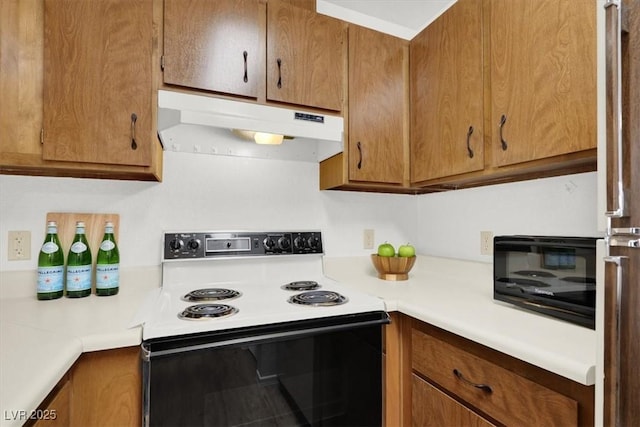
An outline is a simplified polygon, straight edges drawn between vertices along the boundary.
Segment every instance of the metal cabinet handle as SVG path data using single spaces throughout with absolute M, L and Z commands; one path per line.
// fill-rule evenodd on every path
M 470 126 L 468 130 L 467 137 L 467 147 L 469 159 L 474 157 L 474 153 L 470 146 L 470 139 L 474 131 L 474 130 L 473 126 Z
M 243 79 L 246 84 L 248 81 L 248 69 L 247 64 L 248 52 L 246 51 L 243 52 L 244 64 L 244 75 Z
M 281 68 L 282 62 L 280 58 L 278 58 L 276 62 L 277 62 L 278 70 L 278 80 L 277 85 L 278 89 L 281 89 L 282 87 L 282 77 Z
M 357 168 L 360 169 L 362 168 L 362 162 L 363 158 L 362 153 L 362 148 L 361 143 L 359 140 L 357 143 L 357 147 L 359 155 L 359 159 L 357 164 Z
M 456 377 L 465 383 L 470 385 L 483 391 L 487 393 L 492 393 L 492 388 L 488 385 L 487 384 L 475 383 L 466 379 L 460 371 L 454 368 L 453 372 Z
M 499 124 L 499 134 L 501 143 L 502 151 L 506 151 L 508 147 L 508 145 L 506 141 L 503 137 L 503 128 L 507 120 L 506 114 L 505 116 L 504 113 L 501 117 Z
M 605 25 L 607 37 L 606 55 L 606 89 L 607 93 L 606 112 L 607 121 L 606 128 L 607 154 L 611 154 L 611 159 L 607 161 L 613 171 L 613 181 L 612 188 L 606 189 L 614 195 L 613 199 L 616 206 L 607 207 L 606 216 L 614 218 L 626 217 L 625 205 L 623 162 L 622 115 L 622 100 L 621 33 L 621 23 L 622 15 L 620 1 L 608 0 L 605 5 L 606 13 Z
M 131 115 L 131 147 L 132 151 L 137 149 L 137 144 L 135 136 L 135 127 L 137 120 L 137 116 L 134 112 Z

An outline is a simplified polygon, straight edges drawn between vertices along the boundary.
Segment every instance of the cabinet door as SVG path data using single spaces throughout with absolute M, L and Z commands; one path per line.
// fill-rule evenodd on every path
M 147 166 L 151 164 L 151 144 L 156 143 L 152 130 L 152 75 L 153 9 L 152 0 L 45 0 L 44 77 L 44 137 L 43 156 L 45 160 Z
M 418 427 L 439 427 L 446 426 L 485 427 L 494 426 L 489 422 L 481 417 L 414 374 L 412 376 L 412 425 Z
M 484 168 L 483 83 L 483 55 L 482 2 L 477 0 L 460 0 L 411 41 L 410 49 L 411 113 L 411 183 L 480 170 Z
M 84 353 L 71 370 L 72 384 L 71 425 L 76 426 L 131 426 L 140 425 L 142 418 L 142 378 L 139 347 L 128 347 L 117 349 Z
M 344 64 L 346 52 L 344 42 L 346 28 L 344 23 L 336 19 L 321 15 L 307 9 L 290 5 L 278 0 L 270 0 L 267 5 L 267 100 L 319 108 L 341 112 L 345 77 L 344 72 Z
M 264 32 L 264 9 L 260 10 L 259 0 L 165 0 L 164 7 L 164 83 L 256 98 L 259 90 L 264 87 L 264 69 L 265 47 L 261 43 L 261 31 Z
M 589 0 L 491 0 L 490 15 L 490 40 L 491 114 L 493 163 L 500 166 L 576 152 L 596 147 L 596 2 Z
M 375 31 L 352 25 L 349 29 L 349 137 L 348 151 L 349 161 L 349 180 L 386 183 L 402 183 L 404 171 L 404 147 L 408 134 L 405 124 L 407 109 L 405 70 L 407 66 L 407 46 L 403 40 Z

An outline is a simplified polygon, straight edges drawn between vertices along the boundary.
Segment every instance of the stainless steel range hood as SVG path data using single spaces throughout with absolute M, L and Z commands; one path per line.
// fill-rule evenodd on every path
M 341 117 L 237 101 L 179 92 L 158 90 L 158 133 L 165 150 L 206 154 L 304 161 L 321 161 L 344 150 L 343 139 L 344 121 Z M 243 130 L 287 135 L 282 144 L 266 146 L 238 138 L 233 130 Z

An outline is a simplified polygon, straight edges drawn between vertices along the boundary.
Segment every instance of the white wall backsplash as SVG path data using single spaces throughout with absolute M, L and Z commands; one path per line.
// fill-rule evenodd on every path
M 0 175 L 0 270 L 6 271 L 34 269 L 45 230 L 46 212 L 73 212 L 116 213 L 120 215 L 119 243 L 122 267 L 159 265 L 160 259 L 162 230 L 204 229 L 221 230 L 227 229 L 260 230 L 321 229 L 323 233 L 326 253 L 332 256 L 366 255 L 372 251 L 363 249 L 363 228 L 374 228 L 376 244 L 384 239 L 397 244 L 408 241 L 416 228 L 416 198 L 412 196 L 366 193 L 318 191 L 318 164 L 313 163 L 164 152 L 164 179 L 162 183 L 131 181 L 16 176 Z M 31 230 L 31 259 L 27 261 L 7 261 L 8 230 Z
M 461 190 L 423 195 L 418 198 L 416 239 L 418 252 L 424 254 L 490 262 L 493 257 L 480 255 L 480 231 L 492 231 L 494 235 L 522 234 L 568 236 L 601 236 L 597 229 L 596 186 L 596 173 L 594 172 Z
M 326 253 L 331 256 L 357 256 L 372 253 L 363 248 L 363 229 L 375 229 L 375 246 L 387 240 L 396 246 L 408 242 L 414 244 L 421 254 L 491 262 L 491 256 L 480 256 L 480 231 L 487 230 L 495 234 L 596 235 L 596 173 L 589 173 L 416 196 L 318 190 L 318 165 L 314 163 L 202 155 L 166 152 L 163 183 L 106 180 L 16 176 L 0 175 L 0 271 L 29 270 L 36 267 L 38 250 L 44 237 L 46 212 L 120 213 L 119 245 L 121 249 L 123 267 L 159 265 L 162 230 L 204 229 L 220 230 L 229 229 L 319 229 L 323 231 Z M 31 230 L 31 259 L 27 261 L 7 261 L 8 230 Z

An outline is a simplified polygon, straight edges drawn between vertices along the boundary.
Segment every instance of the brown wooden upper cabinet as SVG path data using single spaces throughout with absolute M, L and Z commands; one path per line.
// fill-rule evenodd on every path
M 352 24 L 349 28 L 349 103 L 348 138 L 349 180 L 374 183 L 402 184 L 405 170 L 405 143 L 408 139 L 408 129 L 405 120 L 408 111 L 405 93 L 405 72 L 407 65 L 407 43 L 401 39 Z
M 596 2 L 589 0 L 492 0 L 490 10 L 490 40 L 491 124 L 494 128 L 492 140 L 494 165 L 501 166 L 596 148 Z
M 317 14 L 307 1 L 293 2 L 281 0 L 254 0 L 165 0 L 164 55 L 164 83 L 205 90 L 227 95 L 242 96 L 263 102 L 267 101 L 305 106 L 334 111 L 342 111 L 344 92 L 346 45 L 346 24 L 336 19 Z
M 516 180 L 520 176 L 547 176 L 595 169 L 596 139 L 596 2 L 589 0 L 460 0 L 411 41 L 411 183 L 417 186 L 444 185 L 473 185 L 504 180 Z
M 161 23 L 162 13 L 161 0 L 49 0 L 41 1 L 3 0 L 0 10 L 0 89 L 0 173 L 142 180 L 160 180 L 162 175 L 162 150 L 157 137 L 155 112 L 158 69 L 157 35 L 154 29 Z
M 264 11 L 258 0 L 164 0 L 164 54 L 163 59 L 164 83 L 253 98 L 257 99 L 264 84 L 264 71 L 265 51 L 262 37 L 264 17 Z
M 152 144 L 159 144 L 153 130 L 152 104 L 153 100 L 152 70 L 153 24 L 153 0 L 104 0 L 98 1 L 46 0 L 44 12 L 44 81 L 43 158 L 49 160 L 124 165 L 149 166 L 152 162 Z
M 418 182 L 484 169 L 483 53 L 482 2 L 478 0 L 459 0 L 447 12 L 429 26 L 411 41 L 410 60 L 411 107 L 411 182 Z
M 409 131 L 408 66 L 409 54 L 407 41 L 390 35 L 354 25 L 349 25 L 348 109 L 345 115 L 345 151 L 320 163 L 320 189 L 363 189 L 373 191 L 410 192 L 407 188 L 409 177 Z

